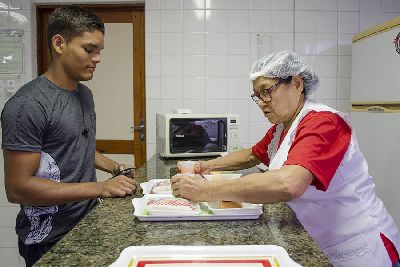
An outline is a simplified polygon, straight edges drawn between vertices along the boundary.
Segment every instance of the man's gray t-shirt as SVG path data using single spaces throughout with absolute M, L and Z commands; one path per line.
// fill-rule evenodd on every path
M 6 150 L 36 152 L 41 154 L 40 166 L 35 175 L 38 177 L 64 183 L 92 182 L 96 181 L 94 160 L 95 156 L 95 142 L 96 118 L 92 93 L 85 85 L 79 84 L 73 92 L 66 91 L 52 83 L 44 76 L 40 76 L 20 88 L 14 96 L 6 103 L 1 115 L 2 129 L 2 148 Z M 44 243 L 58 241 L 83 218 L 97 202 L 97 199 L 52 206 L 32 206 L 22 205 L 16 220 L 16 232 L 20 239 L 26 244 Z

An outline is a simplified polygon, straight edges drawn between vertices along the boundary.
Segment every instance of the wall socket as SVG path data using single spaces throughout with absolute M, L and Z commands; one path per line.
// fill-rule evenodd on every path
M 16 92 L 16 80 L 6 80 L 7 90 L 9 93 L 13 93 Z

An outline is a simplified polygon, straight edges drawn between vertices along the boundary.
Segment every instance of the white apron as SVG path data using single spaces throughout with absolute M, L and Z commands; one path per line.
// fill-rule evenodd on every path
M 380 232 L 392 241 L 398 252 L 400 247 L 400 235 L 398 229 L 393 220 L 386 210 L 381 200 L 375 195 L 373 179 L 368 173 L 367 163 L 360 151 L 353 130 L 350 144 L 326 192 L 318 190 L 312 184 L 301 197 L 288 203 L 301 223 L 311 236 L 324 251 L 334 266 L 346 267 L 371 266 L 378 267 L 393 266 L 380 236 Z M 303 108 L 294 121 L 277 151 L 278 144 L 283 130 L 283 124 L 278 124 L 268 149 L 268 153 L 270 160 L 269 170 L 279 169 L 287 159 L 288 152 L 294 139 L 297 127 L 302 118 L 310 111 L 329 111 L 339 115 L 351 126 L 347 115 L 341 113 L 322 104 L 306 101 Z

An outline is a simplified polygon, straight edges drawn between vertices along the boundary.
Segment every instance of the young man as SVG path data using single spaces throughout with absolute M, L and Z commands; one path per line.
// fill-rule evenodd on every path
M 132 193 L 136 187 L 136 181 L 121 174 L 103 182 L 96 182 L 95 168 L 117 175 L 122 166 L 95 151 L 95 140 L 96 120 L 92 92 L 79 81 L 92 80 L 96 66 L 100 61 L 100 53 L 104 45 L 104 23 L 90 10 L 73 5 L 59 8 L 49 17 L 48 32 L 48 43 L 52 58 L 49 68 L 46 73 L 23 86 L 17 92 L 6 104 L 1 114 L 2 130 L 2 146 L 4 154 L 5 185 L 8 201 L 21 204 L 21 209 L 16 220 L 16 231 L 19 238 L 19 252 L 25 259 L 27 266 L 31 266 L 47 251 L 82 219 L 96 204 L 99 198 L 125 196 Z

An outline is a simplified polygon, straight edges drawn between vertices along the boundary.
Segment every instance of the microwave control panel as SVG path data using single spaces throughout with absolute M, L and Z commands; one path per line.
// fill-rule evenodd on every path
M 229 152 L 235 151 L 240 149 L 239 140 L 239 127 L 238 118 L 236 117 L 229 117 L 228 120 L 228 132 L 227 130 L 228 136 L 227 141 L 228 145 L 227 150 Z

